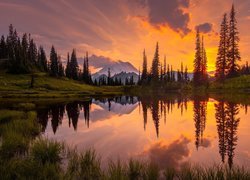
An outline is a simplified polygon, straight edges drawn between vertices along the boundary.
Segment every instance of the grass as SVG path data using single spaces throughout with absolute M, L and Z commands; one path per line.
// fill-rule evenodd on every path
M 250 93 L 250 75 L 245 75 L 243 76 L 242 76 L 225 80 L 225 82 L 224 83 L 220 83 L 216 82 L 211 83 L 209 91 L 221 91 L 226 92 L 224 91 L 233 92 L 237 91 L 246 92 Z
M 15 75 L 3 73 L 0 73 L 0 98 L 18 98 L 22 97 L 33 98 L 48 98 L 71 97 L 78 97 L 87 96 L 114 95 L 123 93 L 123 87 L 107 87 L 109 86 L 101 87 L 92 86 L 85 84 L 81 83 L 77 81 L 70 80 L 66 78 L 54 78 L 49 76 L 44 73 L 39 73 L 35 74 L 35 79 L 34 88 L 30 88 L 31 77 L 29 74 L 19 75 Z

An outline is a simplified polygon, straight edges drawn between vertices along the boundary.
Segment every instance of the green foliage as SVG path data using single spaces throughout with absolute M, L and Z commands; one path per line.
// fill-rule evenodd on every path
M 100 165 L 100 160 L 97 156 L 94 150 L 87 150 L 86 152 L 78 154 L 75 152 L 72 153 L 70 157 L 68 166 L 66 174 L 66 179 L 84 179 L 89 180 L 93 179 L 93 180 L 97 179 L 101 179 L 101 178 L 103 175 Z
M 29 88 L 30 84 L 30 75 L 17 75 L 19 76 L 3 73 L 2 75 L 0 72 L 0 97 L 18 98 L 23 97 L 75 97 L 91 95 L 95 95 L 122 94 L 123 92 L 123 87 L 118 87 L 120 86 L 114 87 L 98 87 L 80 83 L 77 81 L 70 80 L 66 78 L 57 78 L 51 77 L 43 73 L 36 73 L 34 79 L 35 77 L 35 81 L 34 86 L 32 89 Z
M 32 144 L 31 149 L 30 155 L 34 160 L 42 165 L 49 164 L 55 164 L 59 165 L 60 164 L 62 159 L 63 159 L 64 146 L 62 143 L 58 143 L 58 142 L 46 139 L 38 139 Z

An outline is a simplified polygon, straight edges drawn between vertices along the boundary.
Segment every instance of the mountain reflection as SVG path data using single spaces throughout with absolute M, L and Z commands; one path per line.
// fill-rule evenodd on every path
M 194 146 L 198 151 L 200 147 L 209 147 L 211 143 L 209 139 L 204 138 L 206 127 L 207 115 L 209 99 L 208 97 L 195 97 L 189 98 L 177 97 L 138 97 L 124 96 L 112 98 L 94 99 L 87 101 L 78 101 L 67 103 L 49 105 L 45 107 L 37 108 L 37 118 L 44 133 L 49 123 L 55 135 L 63 120 L 67 120 L 69 128 L 73 127 L 76 132 L 79 119 L 84 119 L 86 127 L 90 129 L 90 121 L 94 122 L 98 120 L 103 120 L 107 119 L 107 111 L 110 117 L 115 114 L 119 115 L 130 114 L 138 107 L 143 121 L 143 128 L 145 132 L 149 123 L 148 121 L 152 119 L 155 132 L 157 139 L 160 135 L 160 131 L 161 123 L 168 125 L 168 114 L 172 114 L 172 112 L 178 110 L 181 116 L 184 116 L 188 110 L 188 102 L 193 103 L 193 111 L 191 110 L 193 114 L 194 132 Z M 230 168 L 232 167 L 238 138 L 237 133 L 238 127 L 241 119 L 237 117 L 239 113 L 239 109 L 242 108 L 247 115 L 248 105 L 241 105 L 234 103 L 221 100 L 214 103 L 216 124 L 217 128 L 219 153 L 223 163 L 227 162 Z M 90 110 L 93 104 L 98 108 Z

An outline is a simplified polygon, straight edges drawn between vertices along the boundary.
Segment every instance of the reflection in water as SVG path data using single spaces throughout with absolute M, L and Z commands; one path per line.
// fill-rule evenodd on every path
M 216 112 L 216 116 L 218 132 L 219 140 L 219 152 L 221 156 L 222 162 L 225 162 L 225 158 L 226 154 L 228 157 L 228 161 L 229 167 L 232 167 L 233 163 L 233 159 L 235 154 L 234 151 L 236 147 L 238 138 L 237 135 L 237 130 L 240 120 L 241 119 L 236 117 L 239 113 L 239 107 L 237 104 L 231 103 L 224 103 L 223 101 L 216 104 L 215 103 Z
M 78 101 L 65 104 L 60 104 L 50 105 L 45 108 L 38 108 L 37 113 L 37 117 L 42 127 L 43 132 L 45 132 L 49 119 L 54 134 L 56 134 L 58 128 L 62 123 L 64 116 L 67 115 L 68 122 L 68 126 L 73 127 L 75 131 L 77 131 L 78 121 L 81 117 L 79 116 L 82 114 L 84 118 L 86 127 L 90 128 L 90 121 L 95 122 L 96 115 L 103 119 L 107 118 L 104 112 L 120 115 L 128 115 L 133 112 L 136 107 L 139 106 L 139 114 L 142 110 L 143 127 L 144 131 L 147 131 L 147 127 L 152 123 L 147 121 L 152 121 L 155 132 L 157 138 L 161 138 L 160 134 L 160 130 L 163 125 L 161 121 L 167 126 L 172 123 L 169 119 L 169 124 L 166 116 L 175 113 L 177 108 L 182 117 L 184 113 L 192 112 L 193 117 L 195 140 L 194 138 L 195 146 L 194 146 L 199 152 L 199 147 L 209 147 L 211 143 L 210 139 L 204 138 L 207 120 L 211 120 L 207 113 L 209 100 L 208 97 L 196 97 L 192 100 L 185 98 L 159 98 L 151 97 L 141 98 L 126 96 L 109 98 L 95 100 L 95 99 L 87 101 Z M 240 121 L 238 117 L 240 105 L 234 103 L 223 101 L 214 103 L 215 116 L 218 139 L 218 150 L 223 163 L 227 160 L 229 167 L 232 167 L 238 138 L 237 131 Z M 157 158 L 164 159 L 164 158 L 154 154 L 156 152 L 164 156 L 170 152 L 178 146 L 183 154 L 177 155 L 179 154 L 169 153 L 176 157 L 172 159 L 171 162 L 177 164 L 175 161 L 178 156 L 180 160 L 188 157 L 190 152 L 187 145 L 189 141 L 183 137 L 181 141 L 177 141 L 172 145 L 156 144 L 148 151 L 151 159 L 157 160 Z M 188 101 L 193 105 L 193 111 L 188 111 Z M 93 103 L 95 107 L 101 107 L 91 111 L 91 106 Z M 247 105 L 244 105 L 244 110 L 247 115 Z M 90 112 L 95 112 L 95 114 L 92 114 L 90 119 Z M 185 146 L 181 146 L 183 142 Z M 185 147 L 185 151 L 181 148 Z
M 207 110 L 206 112 L 207 106 L 207 101 L 203 100 L 195 99 L 194 102 L 194 113 L 195 131 L 195 135 L 196 139 L 195 144 L 198 151 L 199 145 L 200 147 L 203 143 L 203 134 L 205 130 L 206 122 L 206 116 Z

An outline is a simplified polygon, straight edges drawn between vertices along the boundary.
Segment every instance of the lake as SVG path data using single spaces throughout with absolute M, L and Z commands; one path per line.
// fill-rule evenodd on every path
M 71 147 L 76 147 L 78 151 L 89 149 L 91 148 L 96 150 L 97 154 L 101 156 L 104 165 L 106 161 L 119 159 L 125 161 L 131 158 L 150 160 L 162 167 L 169 166 L 177 168 L 187 164 L 196 164 L 209 165 L 225 163 L 231 166 L 234 164 L 247 167 L 250 167 L 250 142 L 249 119 L 248 105 L 239 104 L 223 100 L 219 101 L 208 97 L 202 97 L 188 98 L 175 96 L 153 97 L 135 97 L 124 96 L 120 97 L 92 99 L 87 101 L 81 100 L 65 103 L 58 103 L 47 106 L 37 107 L 37 118 L 43 129 L 43 136 L 60 141 L 63 141 Z
M 167 95 L 163 97 L 135 97 L 127 96 L 108 98 L 94 98 L 90 100 L 82 100 L 54 103 L 50 103 L 36 104 L 37 119 L 42 127 L 42 136 L 65 142 L 72 148 L 76 147 L 78 151 L 80 151 L 92 148 L 102 157 L 102 164 L 104 165 L 110 160 L 119 160 L 126 161 L 131 158 L 149 160 L 157 164 L 162 168 L 167 166 L 178 168 L 187 164 L 196 164 L 209 165 L 225 163 L 231 166 L 235 164 L 246 167 L 250 167 L 250 131 L 249 114 L 248 109 L 249 105 L 241 103 L 224 100 L 217 100 L 211 97 L 205 96 L 186 97 Z

